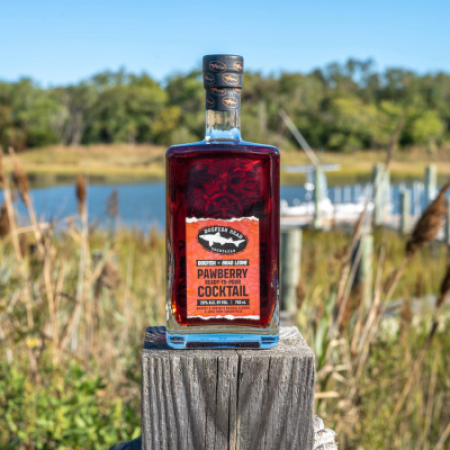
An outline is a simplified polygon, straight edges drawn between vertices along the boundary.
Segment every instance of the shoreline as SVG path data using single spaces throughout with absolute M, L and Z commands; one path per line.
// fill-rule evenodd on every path
M 114 144 L 72 147 L 56 146 L 36 149 L 19 153 L 17 156 L 23 169 L 28 175 L 33 186 L 47 186 L 72 183 L 78 173 L 83 173 L 89 177 L 91 183 L 113 183 L 160 182 L 164 181 L 164 147 L 148 145 Z M 326 152 L 317 153 L 321 161 L 326 164 L 336 163 L 341 165 L 341 171 L 326 173 L 329 184 L 340 185 L 366 182 L 370 180 L 374 164 L 385 161 L 385 151 L 359 151 L 350 154 Z M 438 164 L 439 183 L 450 177 L 450 149 L 441 150 L 432 155 L 419 148 L 408 151 L 399 151 L 391 165 L 391 181 L 407 181 L 423 179 L 426 166 L 431 163 Z M 305 183 L 306 177 L 304 173 L 288 173 L 282 170 L 285 165 L 306 165 L 310 162 L 302 150 L 281 150 L 281 185 L 300 185 Z M 13 171 L 13 163 L 9 155 L 4 155 L 4 165 L 7 172 Z

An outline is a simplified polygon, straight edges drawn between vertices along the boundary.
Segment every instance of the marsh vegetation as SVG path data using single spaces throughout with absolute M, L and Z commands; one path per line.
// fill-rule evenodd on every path
M 78 214 L 50 223 L 41 223 L 36 217 L 30 196 L 27 176 L 16 156 L 11 154 L 13 177 L 8 177 L 1 168 L 0 179 L 5 199 L 0 214 L 0 447 L 26 449 L 103 449 L 119 441 L 130 439 L 140 434 L 140 351 L 146 326 L 164 323 L 165 252 L 164 237 L 155 230 L 143 231 L 116 227 L 120 198 L 113 194 L 108 201 L 109 226 L 97 229 L 89 223 L 86 207 L 89 191 L 87 180 L 79 175 L 73 190 L 78 202 Z M 325 233 L 305 229 L 300 283 L 297 291 L 299 311 L 294 321 L 315 352 L 317 369 L 316 402 L 317 413 L 337 432 L 341 449 L 433 449 L 439 439 L 444 442 L 450 421 L 450 316 L 446 296 L 450 288 L 447 246 L 433 240 L 442 222 L 446 207 L 440 198 L 426 211 L 411 236 L 405 238 L 383 228 L 374 231 L 373 292 L 369 304 L 363 303 L 360 289 L 352 283 L 351 249 L 360 232 L 359 225 L 349 234 L 339 229 Z M 29 225 L 19 225 L 15 216 L 16 202 L 24 202 L 29 214 Z

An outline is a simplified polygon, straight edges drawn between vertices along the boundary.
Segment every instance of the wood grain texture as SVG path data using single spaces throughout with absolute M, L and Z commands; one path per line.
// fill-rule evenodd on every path
M 338 448 L 335 439 L 336 435 L 332 429 L 325 428 L 324 423 L 322 419 L 316 416 L 314 419 L 314 443 L 313 450 L 338 450 Z M 141 436 L 133 441 L 125 442 L 117 446 L 113 446 L 110 450 L 141 450 L 142 441 Z
M 142 361 L 142 448 L 146 450 L 300 450 L 309 450 L 313 448 L 314 374 L 314 354 L 295 327 L 281 327 L 279 346 L 269 350 L 172 350 L 165 344 L 165 327 L 149 327 L 146 332 Z

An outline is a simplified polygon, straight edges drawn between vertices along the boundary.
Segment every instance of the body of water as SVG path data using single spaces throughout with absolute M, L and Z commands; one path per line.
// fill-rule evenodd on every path
M 134 226 L 146 230 L 151 226 L 156 226 L 161 229 L 164 227 L 165 217 L 165 183 L 135 183 L 133 184 L 112 184 L 90 185 L 88 189 L 88 208 L 89 220 L 104 225 L 108 223 L 107 204 L 108 199 L 115 190 L 118 194 L 118 208 L 121 225 Z M 42 220 L 58 220 L 77 212 L 77 204 L 74 184 L 39 188 L 34 188 L 31 192 L 31 197 L 38 216 Z M 390 194 L 394 213 L 399 211 L 401 189 L 407 189 L 411 190 L 412 206 L 412 213 L 416 213 L 424 206 L 424 191 L 422 182 L 416 182 L 408 185 L 403 184 L 391 185 Z M 346 203 L 362 201 L 368 185 L 351 185 L 353 186 L 328 187 L 328 196 L 333 203 Z M 281 186 L 281 198 L 291 205 L 297 205 L 306 201 L 312 201 L 312 191 L 308 190 L 303 186 Z M 27 211 L 22 202 L 18 200 L 18 210 L 22 223 L 27 223 Z M 0 192 L 0 201 L 3 201 L 3 196 Z

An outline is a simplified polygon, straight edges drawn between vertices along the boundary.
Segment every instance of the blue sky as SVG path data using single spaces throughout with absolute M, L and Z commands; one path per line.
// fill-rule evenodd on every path
M 0 79 L 15 80 L 22 76 L 30 76 L 45 86 L 76 82 L 102 70 L 123 67 L 132 72 L 147 72 L 159 80 L 176 71 L 187 71 L 200 65 L 202 55 L 212 53 L 232 53 L 244 55 L 246 69 L 260 70 L 267 74 L 282 71 L 309 71 L 333 61 L 344 62 L 349 56 L 361 59 L 374 58 L 379 69 L 392 66 L 408 68 L 421 72 L 444 70 L 450 73 L 450 0 L 374 0 L 370 1 L 336 0 L 295 1 L 235 0 L 231 2 L 186 0 L 126 0 L 39 0 L 0 0 Z

